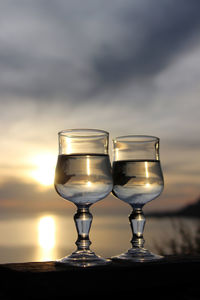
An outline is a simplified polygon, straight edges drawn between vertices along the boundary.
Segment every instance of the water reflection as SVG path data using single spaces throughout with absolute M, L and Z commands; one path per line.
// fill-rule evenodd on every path
M 15 218 L 0 218 L 0 263 L 43 261 L 56 260 L 70 253 L 75 250 L 76 231 L 73 221 L 73 217 L 70 215 L 63 216 L 57 215 L 46 215 L 34 216 Z M 91 232 L 91 239 L 93 242 L 90 248 L 103 257 L 109 257 L 123 252 L 130 247 L 131 230 L 129 225 L 126 221 L 127 215 L 102 215 L 95 215 Z M 145 245 L 153 252 L 157 252 L 157 246 L 162 247 L 166 247 L 166 241 L 173 237 L 178 238 L 178 224 L 174 230 L 174 224 L 170 218 L 151 218 L 148 219 L 148 225 L 145 230 L 144 237 L 146 241 Z M 175 218 L 173 222 L 180 222 L 181 219 L 193 232 L 198 224 L 198 219 Z M 171 254 L 171 249 L 165 248 L 167 254 Z
M 53 217 L 51 216 L 44 216 L 39 219 L 38 226 L 38 242 L 40 249 L 40 260 L 44 261 L 48 261 L 53 259 L 54 255 L 54 250 L 56 242 L 55 239 L 55 234 L 56 230 L 55 221 Z

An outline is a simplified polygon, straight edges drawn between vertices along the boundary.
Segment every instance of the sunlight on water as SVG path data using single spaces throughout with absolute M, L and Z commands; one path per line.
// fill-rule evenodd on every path
M 38 223 L 38 243 L 40 247 L 40 260 L 46 261 L 48 260 L 52 260 L 53 258 L 53 254 L 56 243 L 55 238 L 55 234 L 56 230 L 55 221 L 53 217 L 51 216 L 45 216 L 41 218 L 40 219 Z
M 71 254 L 76 248 L 75 242 L 77 238 L 77 234 L 72 215 L 50 215 L 46 214 L 39 216 L 35 216 L 12 218 L 0 218 L 0 263 L 40 261 L 53 261 L 67 255 Z M 130 248 L 131 231 L 127 215 L 96 215 L 94 212 L 94 217 L 91 229 L 90 238 L 92 242 L 91 249 L 103 257 L 108 257 L 119 254 Z M 145 247 L 153 252 L 157 252 L 156 246 L 165 247 L 165 243 L 176 234 L 178 234 L 178 225 L 180 221 L 185 223 L 193 233 L 199 221 L 195 219 L 181 219 L 175 218 L 173 222 L 168 218 L 147 218 L 147 222 L 144 233 L 145 243 Z

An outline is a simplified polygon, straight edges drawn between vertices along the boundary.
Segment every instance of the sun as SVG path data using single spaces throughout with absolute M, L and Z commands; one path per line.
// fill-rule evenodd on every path
M 39 154 L 31 158 L 31 164 L 33 165 L 33 169 L 30 172 L 30 174 L 31 178 L 32 178 L 39 183 L 44 186 L 49 186 L 53 185 L 54 179 L 55 170 L 56 162 L 56 156 L 50 153 L 42 153 L 44 154 Z

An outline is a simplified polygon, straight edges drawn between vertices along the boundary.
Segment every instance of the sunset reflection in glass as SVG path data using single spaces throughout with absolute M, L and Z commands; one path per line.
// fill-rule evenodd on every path
M 111 168 L 108 152 L 109 133 L 103 130 L 87 129 L 72 129 L 59 132 L 59 152 L 57 164 L 55 172 L 55 188 L 58 194 L 63 198 L 75 204 L 77 208 L 77 212 L 74 216 L 74 219 L 78 236 L 76 243 L 77 249 L 71 254 L 59 260 L 58 263 L 83 267 L 108 264 L 110 260 L 108 260 L 96 255 L 90 248 L 91 242 L 89 238 L 90 229 L 93 217 L 89 210 L 90 206 L 106 197 L 112 190 L 113 184 Z
M 159 138 L 153 136 L 133 135 L 125 136 L 118 137 L 113 140 L 113 150 L 114 154 L 113 169 L 113 179 L 114 177 L 113 193 L 116 197 L 130 205 L 133 210 L 129 218 L 133 236 L 131 242 L 133 247 L 127 252 L 117 256 L 113 257 L 113 260 L 136 261 L 139 262 L 156 260 L 163 258 L 160 256 L 152 253 L 144 248 L 144 242 L 143 233 L 145 222 L 144 215 L 142 209 L 145 204 L 159 196 L 163 190 L 164 184 L 161 166 L 159 156 Z

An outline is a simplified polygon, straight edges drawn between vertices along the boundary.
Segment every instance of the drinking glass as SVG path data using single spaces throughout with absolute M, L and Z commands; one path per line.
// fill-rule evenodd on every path
M 144 261 L 150 261 L 163 258 L 160 256 L 152 253 L 148 250 L 144 248 L 144 242 L 143 234 L 145 222 L 145 218 L 142 209 L 146 203 L 158 197 L 162 192 L 164 185 L 163 177 L 159 157 L 159 138 L 153 136 L 131 135 L 114 138 L 113 143 L 113 150 L 114 154 L 113 167 L 113 193 L 116 197 L 130 205 L 133 210 L 129 217 L 129 219 L 132 231 L 132 248 L 127 251 L 127 252 L 111 258 L 114 260 L 122 260 L 143 262 Z
M 71 130 L 64 130 L 58 133 L 59 139 L 59 152 L 55 175 L 55 188 L 58 194 L 66 200 L 73 202 L 77 207 L 77 211 L 74 217 L 75 224 L 77 229 L 78 237 L 76 242 L 77 250 L 70 255 L 59 260 L 60 263 L 84 267 L 105 264 L 111 261 L 98 256 L 92 251 L 90 249 L 91 242 L 89 238 L 89 233 L 93 217 L 89 210 L 91 205 L 104 198 L 112 191 L 113 184 L 110 160 L 109 161 L 108 151 L 109 133 L 103 130 L 87 129 L 73 129 Z

